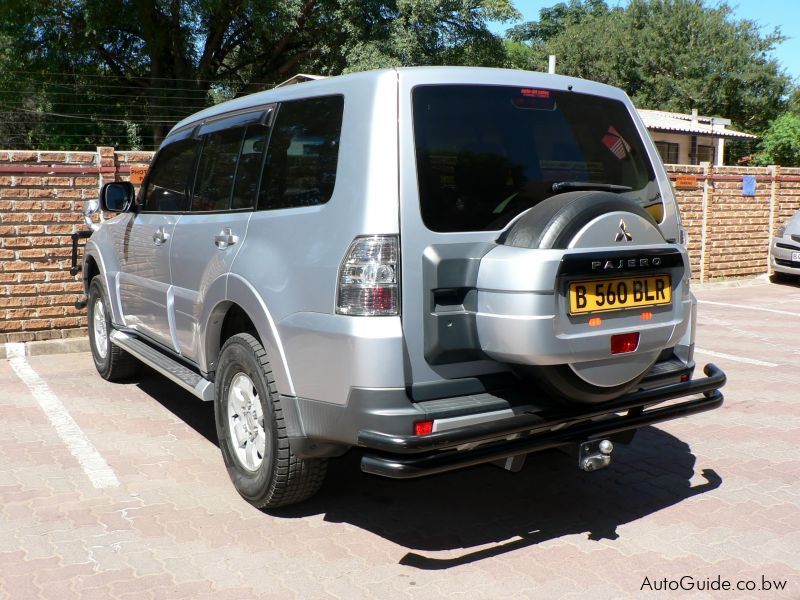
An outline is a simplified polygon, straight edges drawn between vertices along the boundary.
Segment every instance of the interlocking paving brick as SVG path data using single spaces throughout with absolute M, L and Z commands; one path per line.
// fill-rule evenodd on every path
M 0 598 L 167 598 L 218 599 L 275 598 L 617 598 L 638 596 L 644 579 L 706 578 L 787 580 L 787 588 L 768 597 L 800 598 L 800 460 L 795 452 L 800 442 L 800 322 L 750 310 L 746 315 L 728 307 L 700 304 L 697 345 L 701 348 L 781 364 L 774 369 L 714 358 L 730 376 L 723 408 L 641 430 L 631 447 L 618 446 L 611 468 L 590 475 L 578 472 L 571 457 L 551 451 L 530 458 L 521 473 L 513 475 L 489 466 L 404 483 L 362 475 L 355 452 L 332 462 L 329 477 L 320 495 L 301 505 L 271 512 L 254 510 L 233 491 L 214 441 L 213 409 L 149 372 L 126 384 L 110 384 L 97 377 L 88 354 L 29 357 L 31 365 L 47 383 L 120 479 L 120 488 L 95 490 L 5 360 L 0 360 L 0 572 Z M 700 299 L 789 309 L 800 304 L 800 287 L 764 285 L 739 288 L 698 290 Z

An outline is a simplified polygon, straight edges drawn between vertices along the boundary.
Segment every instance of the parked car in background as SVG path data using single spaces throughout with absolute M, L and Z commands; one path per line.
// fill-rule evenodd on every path
M 773 279 L 780 279 L 789 276 L 800 276 L 800 210 L 777 229 L 776 234 L 771 240 L 770 251 L 770 266 L 774 275 Z
M 87 242 L 83 270 L 88 299 L 90 341 L 97 371 L 109 381 L 132 376 L 140 360 L 204 400 L 213 401 L 222 456 L 238 493 L 257 507 L 273 507 L 301 501 L 320 489 L 328 459 L 359 447 L 363 471 L 394 478 L 416 477 L 489 462 L 517 471 L 528 453 L 568 444 L 577 450 L 579 467 L 589 472 L 609 465 L 614 442 L 629 442 L 636 428 L 720 406 L 724 372 L 709 364 L 705 378 L 693 379 L 696 307 L 677 204 L 657 151 L 628 97 L 618 88 L 578 79 L 523 71 L 441 67 L 380 70 L 314 81 L 240 98 L 203 111 L 177 124 L 160 148 L 136 198 L 129 183 L 108 183 L 100 193 L 104 208 L 121 214 L 105 222 Z

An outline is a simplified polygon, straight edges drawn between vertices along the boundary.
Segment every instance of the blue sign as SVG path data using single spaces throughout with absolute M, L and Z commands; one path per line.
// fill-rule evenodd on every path
M 742 179 L 742 195 L 747 196 L 754 197 L 756 194 L 756 177 L 751 175 L 745 175 Z

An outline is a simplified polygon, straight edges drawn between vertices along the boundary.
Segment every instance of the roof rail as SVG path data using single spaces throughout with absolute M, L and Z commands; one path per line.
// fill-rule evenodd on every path
M 325 76 L 316 75 L 310 74 L 305 74 L 301 73 L 295 75 L 287 80 L 276 85 L 275 88 L 283 87 L 287 86 L 325 78 Z

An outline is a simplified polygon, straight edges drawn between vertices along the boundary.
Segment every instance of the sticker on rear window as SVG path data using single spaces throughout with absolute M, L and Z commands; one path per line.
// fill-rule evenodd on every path
M 603 143 L 618 159 L 622 160 L 626 158 L 630 152 L 631 147 L 613 126 L 609 126 L 607 133 L 602 138 Z

